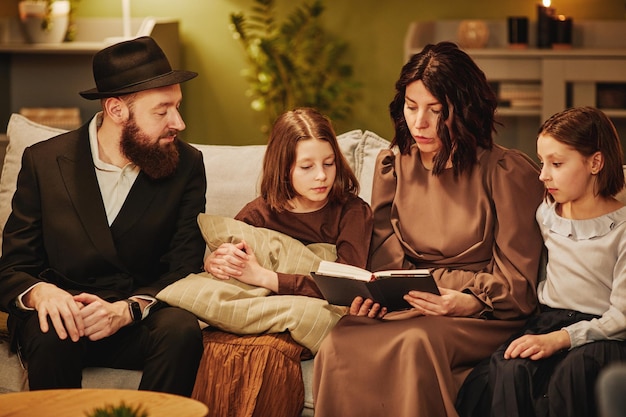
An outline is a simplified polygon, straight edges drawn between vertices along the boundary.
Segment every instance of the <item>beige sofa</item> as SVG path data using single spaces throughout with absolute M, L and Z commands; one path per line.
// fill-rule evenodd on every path
M 203 153 L 207 179 L 207 198 L 206 213 L 232 217 L 249 201 L 256 196 L 259 177 L 265 145 L 237 146 L 196 145 Z M 16 178 L 20 166 L 21 156 L 25 147 L 55 135 L 63 131 L 34 123 L 15 113 L 11 117 L 7 130 L 8 144 L 0 178 L 0 231 L 4 225 L 10 212 L 10 201 L 15 189 Z M 374 162 L 379 150 L 389 147 L 389 142 L 368 131 L 355 130 L 338 135 L 340 146 L 361 184 L 361 197 L 366 201 L 370 202 Z M 82 384 L 86 387 L 137 388 L 141 372 L 98 368 L 91 368 L 84 371 Z M 22 367 L 16 355 L 10 353 L 5 337 L 0 343 L 0 393 L 27 389 L 26 373 Z M 311 386 L 313 360 L 301 362 L 305 387 L 305 406 L 302 416 L 313 416 L 313 410 Z M 1 321 L 5 322 L 4 312 Z

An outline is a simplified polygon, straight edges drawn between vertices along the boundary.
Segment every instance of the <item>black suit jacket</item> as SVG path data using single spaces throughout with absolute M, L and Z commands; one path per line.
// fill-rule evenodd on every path
M 109 227 L 94 167 L 87 124 L 78 129 L 31 146 L 25 150 L 12 206 L 13 210 L 5 226 L 0 264 L 0 308 L 18 317 L 24 313 L 15 308 L 16 297 L 38 281 L 50 281 L 72 293 L 89 292 L 112 302 L 136 294 L 155 295 L 167 285 L 187 275 L 201 270 L 205 245 L 197 224 L 197 215 L 205 209 L 206 178 L 201 152 L 179 140 L 180 162 L 174 176 L 160 180 L 153 180 L 140 173 L 114 223 Z

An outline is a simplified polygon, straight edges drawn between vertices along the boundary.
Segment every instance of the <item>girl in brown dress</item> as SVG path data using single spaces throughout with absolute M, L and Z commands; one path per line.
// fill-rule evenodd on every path
M 328 243 L 336 246 L 337 262 L 366 267 L 372 228 L 372 213 L 369 205 L 358 196 L 359 184 L 342 153 L 330 121 L 316 110 L 309 108 L 301 108 L 282 114 L 275 122 L 264 157 L 260 196 L 246 205 L 235 218 L 253 226 L 271 229 L 288 235 L 306 244 L 317 243 Z M 311 357 L 311 352 L 296 343 L 287 333 L 241 336 L 214 330 L 204 330 L 205 347 L 192 397 L 208 404 L 210 416 L 250 417 L 254 416 L 295 417 L 301 414 L 304 403 L 304 390 L 299 359 Z M 285 274 L 267 269 L 259 264 L 251 247 L 244 241 L 235 244 L 225 242 L 205 259 L 205 270 L 220 279 L 236 279 L 247 284 L 267 288 L 277 295 L 300 295 L 323 298 L 310 275 Z
M 392 148 L 381 152 L 377 159 L 372 198 L 374 225 L 369 265 L 371 270 L 429 268 L 437 281 L 442 296 L 412 291 L 404 297 L 413 309 L 388 314 L 370 300 L 355 299 L 347 316 L 343 317 L 323 342 L 315 361 L 314 399 L 316 417 L 385 416 L 420 417 L 457 416 L 454 404 L 458 389 L 473 366 L 491 353 L 515 331 L 521 327 L 537 306 L 536 285 L 542 242 L 533 214 L 542 199 L 543 187 L 538 178 L 538 168 L 526 155 L 494 144 L 496 98 L 483 73 L 469 56 L 451 42 L 427 46 L 403 67 L 390 108 L 395 130 Z

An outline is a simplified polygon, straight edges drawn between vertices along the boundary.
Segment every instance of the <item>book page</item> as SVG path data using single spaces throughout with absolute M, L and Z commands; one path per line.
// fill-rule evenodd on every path
M 329 261 L 321 261 L 316 272 L 321 275 L 351 278 L 364 281 L 370 281 L 374 277 L 372 273 L 364 269 L 355 266 Z

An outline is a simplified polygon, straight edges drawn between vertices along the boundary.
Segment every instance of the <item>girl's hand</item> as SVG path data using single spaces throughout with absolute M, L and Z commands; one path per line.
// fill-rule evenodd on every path
M 387 312 L 387 307 L 381 307 L 379 303 L 375 303 L 372 299 L 364 299 L 363 297 L 357 296 L 353 301 L 350 307 L 349 312 L 350 315 L 359 316 L 363 316 L 371 318 L 382 318 Z
M 415 310 L 424 315 L 430 315 L 464 317 L 469 317 L 478 313 L 482 308 L 482 303 L 473 295 L 445 288 L 439 288 L 441 295 L 436 295 L 428 292 L 410 291 L 404 298 Z
M 557 352 L 564 349 L 569 349 L 571 346 L 569 335 L 566 330 L 560 330 L 549 333 L 540 335 L 534 335 L 530 334 L 524 335 L 514 340 L 507 348 L 504 354 L 504 359 L 521 358 L 529 358 L 532 360 L 536 360 L 550 357 Z
M 243 245 L 241 251 L 245 254 L 247 259 L 243 262 L 243 268 L 239 269 L 238 275 L 233 275 L 232 277 L 244 283 L 260 287 L 266 288 L 276 293 L 278 292 L 278 276 L 276 272 L 265 268 L 259 264 L 253 250 L 246 242 L 242 241 Z
M 243 241 L 236 244 L 229 243 L 225 243 L 221 245 L 214 251 L 207 256 L 204 263 L 204 268 L 206 272 L 210 273 L 217 278 L 226 280 L 232 277 L 237 277 L 241 276 L 248 260 L 248 256 L 245 251 L 246 243 Z

